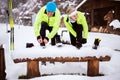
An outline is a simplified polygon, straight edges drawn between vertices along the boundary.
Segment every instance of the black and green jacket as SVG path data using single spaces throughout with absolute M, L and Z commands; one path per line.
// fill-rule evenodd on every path
M 83 38 L 87 39 L 88 35 L 88 27 L 85 16 L 84 15 L 84 14 L 79 11 L 78 10 L 78 15 L 77 24 L 81 24 L 83 27 L 83 32 L 84 30 L 83 37 Z M 68 15 L 65 15 L 64 20 L 65 25 L 69 32 L 75 37 L 77 36 L 75 31 L 73 30 L 72 25 L 68 18 Z
M 57 32 L 59 28 L 60 22 L 60 12 L 56 7 L 56 10 L 53 16 L 49 18 L 48 18 L 46 10 L 46 6 L 45 6 L 41 8 L 38 13 L 36 17 L 36 19 L 34 25 L 34 30 L 36 38 L 38 36 L 40 36 L 40 34 L 41 22 L 43 21 L 47 23 L 48 23 L 49 26 L 54 28 L 52 30 L 47 36 L 47 38 L 49 38 L 50 39 L 54 37 Z

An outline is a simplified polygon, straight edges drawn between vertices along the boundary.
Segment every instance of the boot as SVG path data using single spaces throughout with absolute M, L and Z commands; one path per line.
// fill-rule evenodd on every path
M 45 45 L 44 41 L 43 43 L 40 43 L 40 46 L 45 46 Z
M 55 40 L 56 39 L 51 39 L 51 45 L 54 46 L 56 45 Z
M 60 35 L 56 35 L 56 43 L 61 43 Z
M 95 49 L 97 49 L 101 40 L 100 38 L 95 38 L 94 45 L 92 48 Z
M 82 44 L 78 42 L 76 42 L 76 48 L 79 49 L 82 47 Z
M 26 48 L 30 48 L 34 46 L 34 44 L 32 43 L 26 43 Z

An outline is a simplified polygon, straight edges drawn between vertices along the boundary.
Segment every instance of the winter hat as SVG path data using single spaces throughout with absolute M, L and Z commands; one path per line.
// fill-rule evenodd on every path
M 55 2 L 48 2 L 46 6 L 47 13 L 48 12 L 55 12 L 56 11 L 56 7 L 57 7 Z

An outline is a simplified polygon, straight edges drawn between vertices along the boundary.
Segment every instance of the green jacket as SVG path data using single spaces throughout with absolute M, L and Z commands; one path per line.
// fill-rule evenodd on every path
M 36 19 L 34 25 L 34 32 L 37 38 L 37 36 L 40 36 L 40 32 L 41 24 L 42 21 L 47 22 L 50 27 L 53 27 L 52 31 L 46 36 L 50 39 L 54 37 L 57 32 L 59 28 L 60 22 L 60 12 L 56 7 L 55 15 L 52 17 L 48 18 L 47 14 L 46 13 L 46 6 L 45 6 L 41 8 L 37 14 Z
M 83 15 L 80 11 L 78 11 L 78 15 L 77 24 L 81 24 L 83 27 L 84 35 L 83 33 L 83 38 L 87 39 L 88 35 L 88 27 L 85 16 L 84 17 L 84 13 Z M 71 34 L 75 37 L 77 36 L 75 31 L 73 30 L 71 22 L 68 20 L 67 22 L 68 16 L 67 14 L 64 18 L 64 22 L 66 27 Z

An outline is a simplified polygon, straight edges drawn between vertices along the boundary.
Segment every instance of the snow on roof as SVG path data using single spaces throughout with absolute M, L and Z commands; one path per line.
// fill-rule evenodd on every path
M 113 26 L 113 29 L 120 28 L 120 21 L 117 19 L 113 20 L 109 25 L 109 26 Z

